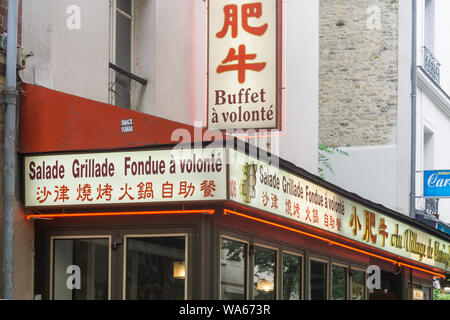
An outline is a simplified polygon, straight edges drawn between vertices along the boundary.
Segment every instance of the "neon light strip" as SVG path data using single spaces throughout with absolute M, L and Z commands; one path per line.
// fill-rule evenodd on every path
M 329 239 L 289 227 L 262 219 L 243 214 L 232 210 L 224 209 L 225 215 L 229 214 L 233 214 L 241 217 L 259 222 L 291 231 L 297 233 L 320 240 L 360 253 L 380 259 L 387 261 L 399 266 L 403 266 L 414 269 L 434 275 L 445 279 L 445 276 L 441 274 L 407 264 L 395 261 L 396 260 L 391 259 L 359 249 L 337 242 Z
M 332 236 L 343 240 L 349 242 L 366 247 L 370 249 L 377 249 L 371 247 L 367 245 L 348 238 L 343 237 L 336 234 L 332 234 L 328 232 L 311 226 L 306 224 L 302 224 L 293 220 L 288 220 L 289 222 L 295 224 L 301 225 L 302 227 L 307 228 L 319 233 L 330 235 L 332 235 Z M 234 206 L 241 207 L 242 209 L 252 211 L 258 214 L 267 214 L 271 214 L 263 211 L 260 211 L 243 206 L 236 203 L 228 203 Z M 284 219 L 281 217 L 276 217 L 282 219 Z
M 215 210 L 211 209 L 206 209 L 204 210 L 183 210 L 161 211 L 148 211 L 126 212 L 110 212 L 88 213 L 79 213 L 57 214 L 38 214 L 28 215 L 25 219 L 29 220 L 37 218 L 57 218 L 78 217 L 87 217 L 110 216 L 119 216 L 142 215 L 160 215 L 181 214 L 198 213 L 205 214 L 209 214 L 211 215 L 215 213 Z

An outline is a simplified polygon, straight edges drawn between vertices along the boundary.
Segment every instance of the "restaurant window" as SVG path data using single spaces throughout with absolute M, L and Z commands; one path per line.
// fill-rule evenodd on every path
M 111 24 L 111 63 L 117 67 L 116 69 L 110 69 L 111 73 L 111 82 L 110 86 L 111 98 L 111 103 L 117 106 L 125 108 L 131 108 L 131 78 L 122 72 L 117 71 L 119 68 L 127 72 L 132 73 L 134 36 L 134 0 L 114 0 L 113 4 Z
M 186 298 L 187 261 L 186 260 L 186 235 L 174 236 L 126 236 L 125 269 L 126 282 L 125 287 L 125 299 L 136 300 L 182 300 Z
M 302 288 L 303 284 L 302 277 L 302 272 L 303 266 L 302 261 L 302 257 L 297 255 L 287 253 L 283 253 L 283 265 L 282 269 L 283 271 L 282 278 L 283 290 L 283 294 L 282 298 L 285 300 L 298 300 L 302 299 Z
M 343 266 L 337 265 L 332 265 L 331 279 L 332 283 L 332 300 L 346 300 L 347 298 L 347 268 Z
M 55 300 L 105 300 L 109 299 L 110 284 L 109 275 L 110 277 L 109 264 L 110 259 L 109 244 L 109 238 L 103 238 L 96 239 L 90 238 L 61 238 L 52 238 L 52 298 Z
M 256 300 L 276 300 L 276 273 L 277 251 L 272 249 L 267 248 L 258 246 L 255 246 L 254 253 L 254 262 L 253 285 L 253 298 Z
M 327 263 L 322 261 L 314 260 L 310 259 L 310 281 L 309 290 L 311 300 L 327 300 Z
M 220 258 L 220 298 L 223 300 L 245 300 L 247 296 L 247 285 L 246 287 L 247 279 L 248 245 L 244 242 L 223 238 L 221 239 Z
M 352 269 L 351 272 L 351 300 L 365 300 L 365 288 L 366 276 L 364 271 Z

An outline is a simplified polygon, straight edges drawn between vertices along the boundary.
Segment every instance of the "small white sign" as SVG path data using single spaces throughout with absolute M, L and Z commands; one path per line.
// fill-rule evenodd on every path
M 134 131 L 133 126 L 133 119 L 127 119 L 125 120 L 121 120 L 122 133 L 132 132 Z

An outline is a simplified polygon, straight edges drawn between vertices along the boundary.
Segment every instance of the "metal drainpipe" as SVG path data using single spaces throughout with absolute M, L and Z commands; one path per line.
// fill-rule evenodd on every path
M 412 81 L 411 104 L 411 165 L 410 208 L 410 217 L 415 219 L 416 215 L 415 211 L 416 189 L 416 124 L 416 109 L 417 87 L 417 0 L 412 0 L 412 58 L 411 75 Z
M 8 7 L 7 39 L 6 62 L 6 87 L 4 92 L 6 107 L 4 141 L 4 173 L 3 196 L 3 240 L 2 269 L 2 277 L 3 299 L 13 299 L 13 282 L 14 250 L 14 219 L 16 167 L 16 125 L 17 89 L 16 81 L 17 61 L 18 6 L 18 0 L 8 0 Z

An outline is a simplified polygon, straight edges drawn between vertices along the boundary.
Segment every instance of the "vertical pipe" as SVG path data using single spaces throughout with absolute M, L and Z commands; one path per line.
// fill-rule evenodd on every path
M 410 203 L 410 217 L 414 219 L 416 216 L 415 211 L 416 189 L 416 124 L 416 108 L 417 86 L 417 0 L 412 0 L 412 52 L 411 75 L 412 80 L 411 103 L 411 170 Z
M 13 227 L 15 199 L 16 145 L 16 117 L 17 95 L 16 81 L 17 61 L 17 40 L 18 18 L 18 0 L 8 0 L 8 7 L 7 38 L 6 65 L 6 87 L 4 92 L 6 107 L 5 122 L 4 145 L 4 160 L 5 164 L 4 169 L 3 202 L 3 245 L 2 268 L 2 277 L 3 299 L 13 299 L 13 287 L 14 231 Z

